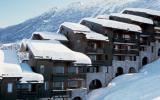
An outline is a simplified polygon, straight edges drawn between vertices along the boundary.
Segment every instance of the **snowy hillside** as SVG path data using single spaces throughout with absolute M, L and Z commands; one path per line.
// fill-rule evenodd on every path
M 65 21 L 67 21 L 78 22 L 81 18 L 86 17 L 93 16 L 93 17 L 98 15 L 101 14 L 108 14 L 114 12 L 119 12 L 123 9 L 127 7 L 134 7 L 149 8 L 153 9 L 160 10 L 160 0 L 86 0 L 88 1 L 80 2 L 75 2 L 71 4 L 66 7 L 62 8 L 56 8 L 56 7 L 45 13 L 35 18 L 30 19 L 24 22 L 17 25 L 11 26 L 8 27 L 1 30 L 0 31 L 0 42 L 13 42 L 19 40 L 23 38 L 28 38 L 30 37 L 32 32 L 37 31 L 57 31 L 59 25 Z
M 145 66 L 140 72 L 141 73 L 132 74 L 128 74 L 120 76 L 116 78 L 110 83 L 108 87 L 104 88 L 98 89 L 90 93 L 89 96 L 88 100 L 160 100 L 160 64 L 160 59 L 158 59 L 158 60 L 152 63 Z

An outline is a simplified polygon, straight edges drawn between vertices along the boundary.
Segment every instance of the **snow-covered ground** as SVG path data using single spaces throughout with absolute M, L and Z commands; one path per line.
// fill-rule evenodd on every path
M 86 100 L 160 100 L 160 59 L 158 59 L 158 60 L 152 63 L 145 66 L 144 67 L 139 73 L 131 74 L 126 74 L 118 77 L 113 80 L 108 86 L 109 87 L 98 89 L 93 91 L 88 95 L 88 99 Z

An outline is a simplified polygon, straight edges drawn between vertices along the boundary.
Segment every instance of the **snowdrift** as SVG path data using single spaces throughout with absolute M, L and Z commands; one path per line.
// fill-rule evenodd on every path
M 131 74 L 126 74 L 118 77 L 113 80 L 108 86 L 108 87 L 95 90 L 88 95 L 88 100 L 160 100 L 160 58 L 152 63 L 145 66 L 144 67 L 139 73 Z

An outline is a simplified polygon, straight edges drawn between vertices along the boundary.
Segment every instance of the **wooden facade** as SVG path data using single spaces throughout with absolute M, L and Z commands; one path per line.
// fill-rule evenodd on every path
M 84 53 L 85 54 L 89 56 L 92 61 L 92 65 L 96 67 L 97 65 L 97 68 L 101 66 L 111 66 L 112 64 L 111 60 L 112 54 L 112 50 L 110 46 L 109 45 L 109 41 L 96 40 L 97 39 L 93 40 L 95 39 L 87 39 L 85 33 L 85 32 L 81 31 L 83 32 L 76 32 L 72 29 L 66 26 L 61 25 L 59 33 L 62 34 L 63 34 L 68 38 L 69 42 L 69 48 L 70 48 L 75 51 Z M 92 34 L 92 33 L 93 32 L 89 33 Z
M 88 21 L 85 21 L 85 20 L 80 23 L 84 25 L 85 25 L 94 31 L 105 35 L 109 37 L 109 47 L 110 47 L 113 54 L 113 55 L 109 56 L 110 57 L 112 58 L 113 56 L 114 55 L 114 58 L 112 59 L 116 58 L 116 59 L 121 61 L 125 60 L 125 57 L 128 56 L 135 57 L 133 56 L 138 56 L 139 54 L 139 38 L 140 38 L 139 34 L 140 34 L 139 32 L 135 32 L 124 30 L 112 28 L 108 28 L 103 26 L 99 24 Z

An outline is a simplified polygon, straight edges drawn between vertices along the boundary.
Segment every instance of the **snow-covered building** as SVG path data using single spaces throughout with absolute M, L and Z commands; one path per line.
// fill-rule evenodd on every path
M 34 81 L 35 86 L 37 86 L 37 83 L 43 83 L 43 76 L 39 74 L 35 73 L 34 72 L 30 70 L 30 72 L 25 70 L 27 70 L 27 68 L 23 68 L 20 64 L 18 60 L 17 52 L 13 50 L 0 50 L 0 74 L 1 78 L 0 87 L 0 98 L 3 100 L 14 100 L 18 99 L 20 94 L 19 93 L 18 91 L 22 91 L 21 92 L 24 90 L 18 88 L 18 85 L 21 85 L 23 87 L 26 83 L 30 84 L 31 88 L 29 89 L 31 90 L 33 89 L 32 85 L 33 86 L 32 82 Z M 30 67 L 31 66 L 28 66 L 28 70 Z M 38 93 L 36 90 L 35 93 Z
M 87 92 L 86 85 L 86 71 L 92 63 L 89 57 L 82 53 L 73 51 L 64 45 L 60 42 L 55 40 L 27 40 L 25 46 L 26 44 L 25 49 L 23 47 L 23 52 L 28 52 L 29 54 L 29 60 L 28 62 L 29 64 L 35 72 L 43 74 L 44 78 L 44 84 L 43 93 L 44 97 L 52 97 L 53 95 L 53 98 L 72 98 L 78 94 L 83 98 L 85 93 L 83 92 Z M 76 91 L 76 90 L 79 90 L 77 94 Z M 74 94 L 72 94 L 73 92 L 74 90 Z M 81 95 L 80 93 L 81 91 Z
M 110 43 L 110 47 L 111 47 L 113 51 L 113 56 L 112 54 L 113 60 L 112 58 L 113 73 L 113 77 L 116 76 L 120 75 L 124 73 L 137 72 L 140 65 L 139 64 L 139 36 L 141 33 L 142 32 L 140 27 L 137 25 L 120 22 L 116 21 L 103 19 L 91 18 L 83 18 L 85 19 L 81 20 L 81 24 L 82 24 L 88 27 L 92 30 L 99 33 L 103 34 L 109 37 Z M 130 63 L 129 65 L 127 64 Z
M 152 49 L 156 48 L 152 42 L 154 42 L 155 38 L 154 40 L 154 31 L 153 20 L 148 18 L 143 17 L 129 14 L 128 14 L 115 13 L 111 14 L 109 19 L 112 20 L 128 23 L 137 25 L 141 27 L 142 31 L 142 33 L 140 35 L 140 56 L 141 66 L 142 66 L 153 61 L 154 60 L 154 56 L 155 56 Z
M 92 61 L 92 66 L 88 69 L 87 74 L 88 72 L 87 85 L 89 90 L 95 89 L 102 86 L 106 86 L 105 85 L 110 79 L 109 75 L 108 75 L 111 69 L 112 61 L 112 50 L 109 45 L 109 41 L 108 37 L 102 34 L 100 34 L 90 30 L 89 28 L 83 25 L 76 23 L 69 22 L 65 22 L 61 24 L 59 31 L 60 34 L 63 34 L 68 38 L 70 46 L 69 44 L 69 46 L 72 50 L 84 53 L 89 56 Z M 93 83 L 97 83 L 101 83 L 101 85 L 93 85 Z M 98 82 L 97 81 L 98 79 Z
M 159 46 L 160 40 L 160 34 L 159 36 L 160 30 L 160 11 L 153 10 L 149 9 L 139 8 L 128 8 L 124 9 L 121 13 L 132 15 L 140 16 L 143 17 L 151 19 L 153 21 L 153 25 L 152 30 L 149 28 L 148 30 L 145 26 L 143 29 L 147 31 L 149 30 L 151 30 L 152 36 L 151 35 L 152 39 L 150 45 L 151 50 L 150 50 L 152 53 L 151 61 L 153 61 L 157 59 L 158 57 L 159 59 L 160 53 L 160 44 Z

